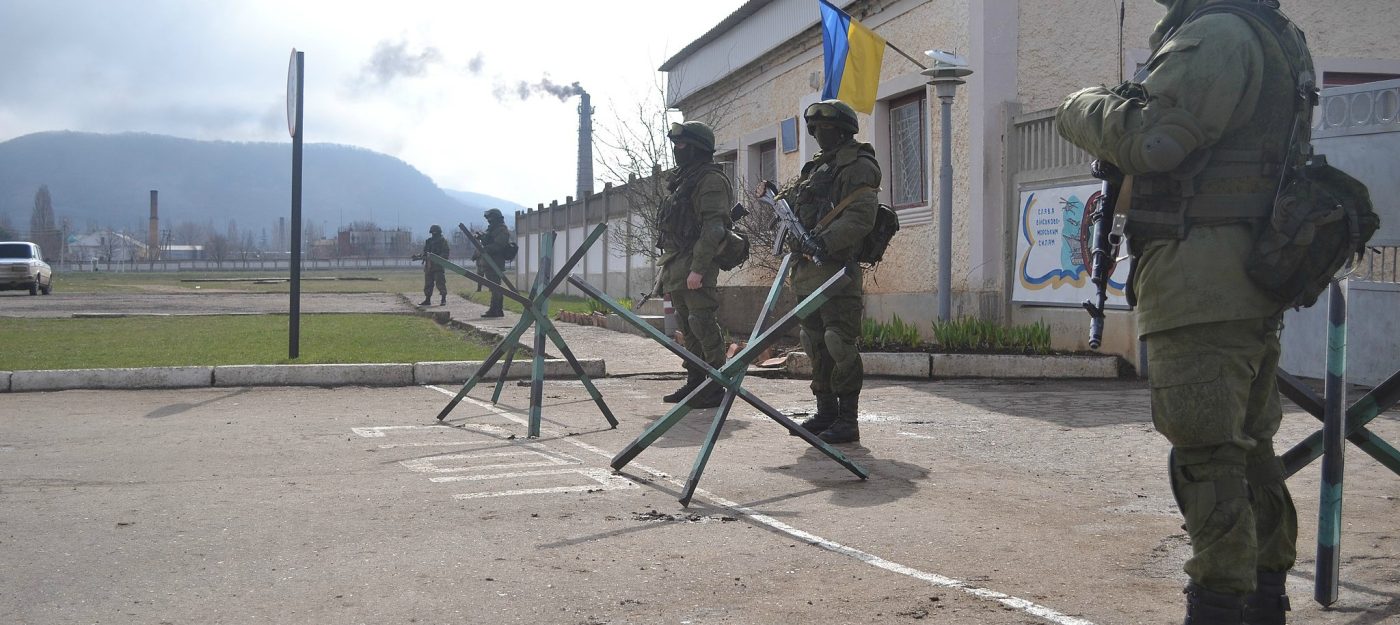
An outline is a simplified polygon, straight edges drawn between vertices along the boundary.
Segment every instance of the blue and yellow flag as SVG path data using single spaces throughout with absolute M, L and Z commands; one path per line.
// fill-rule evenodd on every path
M 849 104 L 857 111 L 868 114 L 873 110 L 879 84 L 882 59 L 886 41 L 826 0 L 818 0 L 822 25 L 824 60 L 824 81 L 822 99 L 837 98 Z

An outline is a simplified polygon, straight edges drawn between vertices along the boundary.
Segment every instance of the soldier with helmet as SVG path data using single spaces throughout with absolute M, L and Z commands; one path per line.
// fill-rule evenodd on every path
M 440 304 L 445 306 L 447 293 L 444 267 L 427 260 L 427 254 L 432 253 L 445 259 L 449 257 L 449 243 L 442 233 L 442 228 L 435 224 L 430 226 L 430 237 L 425 241 L 422 252 L 417 258 L 423 259 L 424 283 L 423 290 L 425 297 L 420 306 L 430 306 L 435 285 L 440 294 Z
M 1193 625 L 1224 624 L 1276 625 L 1285 623 L 1288 604 L 1284 581 L 1296 558 L 1297 518 L 1272 441 L 1282 417 L 1276 378 L 1283 306 L 1248 278 L 1244 266 L 1253 241 L 1253 227 L 1268 217 L 1292 141 L 1309 142 L 1314 68 L 1302 33 L 1279 11 L 1277 1 L 1156 0 L 1167 8 L 1150 39 L 1154 52 L 1139 78 L 1114 88 L 1092 87 L 1073 94 L 1061 104 L 1055 121 L 1061 135 L 1133 178 L 1126 228 L 1135 262 L 1128 289 L 1149 365 L 1154 426 L 1171 442 L 1170 479 L 1194 551 L 1183 567 L 1188 575 L 1186 622 Z
M 791 283 L 798 298 L 806 297 L 844 267 L 850 280 L 846 285 L 826 291 L 828 302 L 801 322 L 801 342 L 812 361 L 813 377 L 810 387 L 816 398 L 816 413 L 800 425 L 830 444 L 859 441 L 858 402 L 863 383 L 862 363 L 856 342 L 860 335 L 863 310 L 862 270 L 855 257 L 875 225 L 881 172 L 872 145 L 855 140 L 858 124 L 856 112 L 843 101 L 832 99 L 811 104 L 803 113 L 809 135 L 814 137 L 820 149 L 803 167 L 798 181 L 779 195 L 787 200 L 811 235 L 808 240 L 791 242 L 801 254 L 791 269 Z
M 663 200 L 658 213 L 658 247 L 664 252 L 658 262 L 661 291 L 669 294 L 687 349 L 717 369 L 725 363 L 725 348 L 716 315 L 719 305 L 716 287 L 719 270 L 714 260 L 731 226 L 731 208 L 735 203 L 731 181 L 714 161 L 715 137 L 711 128 L 702 122 L 673 123 L 668 133 L 676 163 L 668 182 L 668 196 Z M 679 389 L 663 398 L 668 404 L 681 401 L 706 379 L 704 373 L 686 364 L 687 380 Z M 687 404 L 695 408 L 711 408 L 719 405 L 724 393 L 723 387 L 712 383 Z
M 487 230 L 478 237 L 486 254 L 500 267 L 514 258 L 515 245 L 512 234 L 504 222 L 504 217 L 500 209 L 492 208 L 486 211 L 484 215 L 488 222 Z M 503 294 L 497 289 L 493 288 L 489 308 L 481 317 L 486 318 L 503 317 Z M 483 263 L 484 277 L 499 283 L 502 277 L 494 271 L 489 263 Z

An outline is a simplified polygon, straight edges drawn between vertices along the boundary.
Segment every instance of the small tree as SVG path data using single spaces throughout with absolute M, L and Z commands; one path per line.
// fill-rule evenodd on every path
M 207 257 L 215 261 L 221 266 L 223 261 L 229 258 L 231 247 L 229 239 L 223 235 L 220 234 L 210 235 L 206 242 L 205 249 Z
M 61 236 L 56 225 L 51 195 L 47 185 L 41 185 L 35 195 L 33 211 L 31 215 L 30 228 L 30 235 L 31 241 L 39 245 L 47 259 L 58 252 L 61 241 Z
M 600 151 L 604 175 L 617 185 L 633 209 L 631 227 L 610 230 L 609 239 L 615 252 L 629 256 L 636 254 L 655 260 L 662 253 L 655 246 L 659 233 L 659 207 L 668 194 L 667 178 L 674 165 L 668 133 L 674 110 L 666 108 L 664 89 L 656 82 L 653 97 L 640 102 L 625 115 L 616 111 L 613 123 L 602 129 L 598 143 L 609 149 Z M 736 202 L 743 204 L 749 214 L 736 222 L 735 229 L 749 238 L 751 247 L 750 264 L 776 271 L 780 260 L 770 253 L 773 244 L 775 220 L 772 209 L 759 202 L 756 190 L 760 181 L 750 181 L 736 173 Z M 714 103 L 692 118 L 706 122 L 718 136 L 732 117 L 737 101 L 725 100 Z

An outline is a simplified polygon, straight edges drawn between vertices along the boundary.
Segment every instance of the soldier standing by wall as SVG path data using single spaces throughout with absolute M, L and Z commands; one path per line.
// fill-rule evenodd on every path
M 725 363 L 725 353 L 721 332 L 716 316 L 718 305 L 716 284 L 719 271 L 714 260 L 732 223 L 730 210 L 734 203 L 732 186 L 719 165 L 713 162 L 715 143 L 713 131 L 700 121 L 672 124 L 668 134 L 677 166 L 668 183 L 669 195 L 663 202 L 658 215 L 659 247 L 664 251 L 659 263 L 662 292 L 669 293 L 687 349 L 717 369 Z M 703 373 L 686 364 L 687 380 L 679 389 L 663 398 L 668 403 L 680 402 L 707 378 Z M 719 405 L 724 393 L 723 387 L 713 383 L 687 405 L 696 408 L 711 408 Z
M 441 296 L 440 304 L 445 305 L 447 292 L 444 268 L 426 259 L 428 253 L 435 254 L 445 259 L 449 257 L 449 245 L 447 239 L 443 236 L 441 227 L 435 224 L 430 227 L 430 237 L 425 241 L 422 252 L 418 257 L 424 261 L 424 285 L 423 290 L 425 297 L 420 306 L 430 306 L 435 284 Z
M 791 270 L 791 283 L 798 298 L 806 297 L 844 267 L 851 281 L 843 287 L 827 290 L 828 302 L 801 322 L 801 341 L 813 364 L 811 388 L 817 403 L 817 413 L 800 425 L 830 444 L 859 441 L 858 402 L 863 383 L 862 363 L 856 344 L 860 334 L 863 311 L 863 272 L 855 257 L 875 224 L 881 173 L 872 145 L 854 140 L 859 121 L 852 107 L 834 98 L 810 105 L 804 113 L 808 133 L 815 138 L 821 150 L 805 165 L 795 185 L 782 193 L 812 236 L 795 246 L 803 253 Z M 842 211 L 821 229 L 816 226 L 834 210 Z
M 1187 563 L 1187 624 L 1283 624 L 1288 606 L 1284 580 L 1296 557 L 1297 519 L 1272 440 L 1280 425 L 1281 409 L 1276 381 L 1282 306 L 1249 280 L 1243 266 L 1252 246 L 1252 225 L 1268 216 L 1291 140 L 1308 143 L 1310 115 L 1296 116 L 1311 96 L 1313 66 L 1302 33 L 1279 12 L 1276 1 L 1156 0 L 1168 9 L 1150 38 L 1154 50 L 1140 83 L 1080 90 L 1061 104 L 1056 122 L 1062 136 L 1134 178 L 1127 228 L 1136 265 L 1128 291 L 1136 296 L 1136 325 L 1147 345 L 1154 425 L 1172 444 L 1169 475 L 1194 551 Z
M 498 266 L 503 266 L 506 261 L 513 260 L 516 247 L 511 232 L 505 224 L 502 212 L 498 209 L 493 208 L 486 211 L 484 215 L 488 222 L 488 227 L 479 239 L 485 251 Z M 503 317 L 503 294 L 497 289 L 493 288 L 489 308 L 481 317 L 486 318 Z M 502 277 L 491 269 L 489 264 L 483 263 L 486 267 L 483 276 L 498 283 Z

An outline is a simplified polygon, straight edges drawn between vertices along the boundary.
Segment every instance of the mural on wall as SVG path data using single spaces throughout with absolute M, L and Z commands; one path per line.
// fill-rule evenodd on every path
M 1096 200 L 1101 191 L 1100 184 L 1093 183 L 1033 190 L 1023 190 L 1020 195 L 1020 209 L 1016 253 L 1016 278 L 1013 290 L 1013 302 L 1078 306 L 1095 294 L 1095 288 L 1090 280 L 1088 263 L 1092 256 L 1092 226 L 1085 212 L 1085 206 Z M 1126 259 L 1119 262 L 1109 280 L 1108 307 L 1127 308 L 1124 289 L 1128 273 L 1128 263 Z M 1127 254 L 1124 247 L 1119 256 Z

